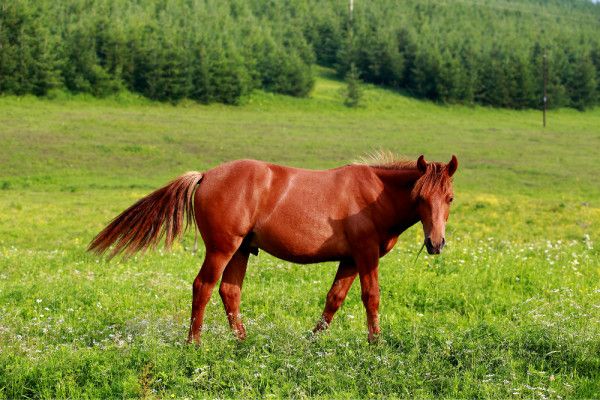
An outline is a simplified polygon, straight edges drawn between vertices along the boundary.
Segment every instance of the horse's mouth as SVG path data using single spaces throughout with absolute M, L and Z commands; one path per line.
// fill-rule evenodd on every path
M 441 243 L 437 245 L 434 245 L 430 238 L 428 236 L 425 240 L 425 244 L 428 254 L 432 255 L 436 255 L 441 253 L 442 250 L 445 245 L 445 241 L 443 238 Z

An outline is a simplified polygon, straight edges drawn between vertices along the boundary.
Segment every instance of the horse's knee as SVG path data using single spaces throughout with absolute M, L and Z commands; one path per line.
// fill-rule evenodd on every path
M 379 305 L 380 297 L 378 288 L 371 288 L 373 289 L 366 290 L 361 293 L 361 297 L 364 305 L 368 310 L 378 309 Z
M 219 293 L 222 299 L 225 304 L 229 304 L 236 301 L 240 298 L 241 293 L 239 287 L 226 283 L 222 283 L 219 288 Z
M 203 272 L 201 271 L 194 280 L 192 285 L 193 293 L 198 293 L 202 290 L 208 289 L 211 290 L 217 282 L 219 278 L 213 271 L 208 272 Z
M 196 277 L 193 282 L 192 286 L 193 292 L 196 292 L 200 289 L 202 282 L 200 278 L 200 276 L 196 276 Z
M 335 309 L 339 308 L 343 302 L 345 298 L 345 297 L 342 293 L 335 291 L 334 292 L 330 292 L 327 297 L 327 303 L 328 307 Z
M 211 285 L 215 285 L 218 281 L 220 278 L 220 272 L 222 271 L 218 271 L 215 269 L 211 269 L 207 270 L 202 270 L 199 275 L 202 282 Z

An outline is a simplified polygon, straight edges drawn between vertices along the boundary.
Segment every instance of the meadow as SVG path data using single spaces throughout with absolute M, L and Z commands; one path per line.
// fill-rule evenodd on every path
M 441 106 L 369 86 L 365 89 L 363 108 L 344 108 L 340 82 L 321 69 L 312 94 L 304 99 L 257 91 L 244 98 L 240 106 L 156 103 L 127 93 L 100 99 L 55 93 L 49 98 L 0 96 L 0 398 L 203 398 L 314 397 L 333 398 L 381 397 L 591 398 L 600 396 L 600 173 L 600 108 L 584 112 L 564 108 L 550 112 L 545 130 L 539 112 L 460 106 Z M 247 341 L 237 342 L 230 332 L 217 292 L 209 303 L 201 347 L 185 345 L 191 298 L 191 285 L 204 253 L 192 254 L 193 235 L 190 231 L 171 252 L 158 251 L 108 262 L 85 252 L 88 242 L 113 217 L 131 203 L 185 171 L 206 169 L 233 158 L 254 158 L 306 168 L 328 168 L 346 164 L 373 150 L 386 149 L 413 159 L 423 153 L 428 160 L 448 161 L 456 153 L 460 163 L 455 179 L 455 199 L 447 229 L 448 244 L 441 256 L 416 255 L 423 239 L 420 225 L 412 227 L 380 264 L 382 337 L 369 346 L 359 288 L 356 283 L 328 331 L 315 336 L 310 332 L 319 317 L 337 266 L 331 263 L 303 266 L 283 262 L 263 253 L 251 258 L 241 300 L 248 333 Z

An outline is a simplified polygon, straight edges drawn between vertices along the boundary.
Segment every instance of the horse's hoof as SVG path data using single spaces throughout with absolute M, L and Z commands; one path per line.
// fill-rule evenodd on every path
M 380 334 L 378 333 L 376 334 L 369 334 L 368 339 L 369 344 L 375 344 L 379 343 L 380 339 Z
M 246 338 L 246 333 L 244 332 L 235 332 L 235 336 L 236 338 L 239 342 L 243 342 Z
M 188 337 L 186 340 L 186 344 L 189 345 L 191 345 L 200 346 L 201 342 L 200 338 L 198 337 L 192 338 L 194 337 Z
M 327 329 L 329 326 L 329 324 L 323 319 L 321 319 L 316 325 L 312 332 L 314 333 L 312 334 L 316 334 Z

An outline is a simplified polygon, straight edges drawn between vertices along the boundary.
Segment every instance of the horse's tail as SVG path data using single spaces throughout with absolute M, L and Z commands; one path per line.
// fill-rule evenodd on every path
M 172 244 L 190 224 L 194 215 L 194 193 L 203 176 L 201 172 L 192 171 L 186 173 L 140 200 L 119 215 L 95 237 L 89 245 L 87 249 L 101 255 L 114 243 L 110 258 L 122 252 L 129 255 L 137 251 L 155 247 L 164 235 L 165 241 L 165 247 L 169 248 Z

